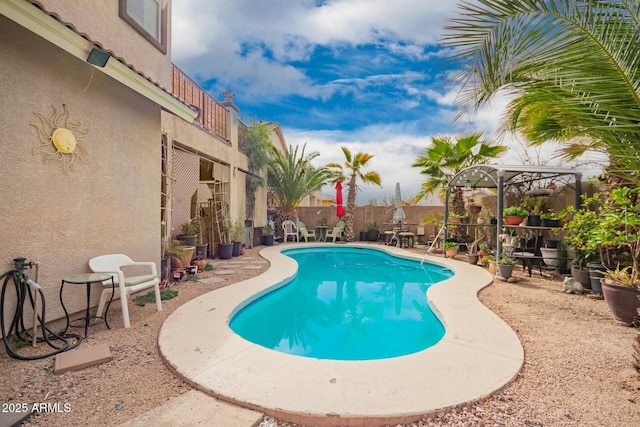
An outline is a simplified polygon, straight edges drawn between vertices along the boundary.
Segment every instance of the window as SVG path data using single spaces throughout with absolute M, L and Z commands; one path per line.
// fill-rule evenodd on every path
M 167 0 L 120 0 L 119 15 L 151 43 L 163 53 L 167 53 Z

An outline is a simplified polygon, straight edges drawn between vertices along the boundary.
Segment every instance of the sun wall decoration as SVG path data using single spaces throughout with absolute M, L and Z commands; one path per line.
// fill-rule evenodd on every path
M 65 103 L 61 111 L 52 104 L 53 114 L 52 118 L 47 118 L 41 113 L 34 113 L 34 115 L 40 119 L 40 123 L 30 123 L 30 125 L 36 128 L 39 136 L 40 142 L 33 150 L 34 154 L 42 153 L 46 154 L 45 161 L 46 163 L 52 160 L 62 160 L 64 173 L 68 174 L 75 169 L 75 165 L 78 159 L 88 164 L 88 151 L 82 139 L 87 136 L 89 132 L 82 129 L 82 122 L 71 122 L 69 119 L 69 112 Z

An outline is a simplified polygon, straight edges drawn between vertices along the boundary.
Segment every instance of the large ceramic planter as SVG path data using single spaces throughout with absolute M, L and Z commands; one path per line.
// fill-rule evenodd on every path
M 197 243 L 197 234 L 189 235 L 188 235 L 181 234 L 176 236 L 177 240 L 181 241 L 184 246 L 191 246 L 195 247 Z
M 582 284 L 585 289 L 591 289 L 591 282 L 588 269 L 576 267 L 572 265 L 571 270 L 572 277 L 577 281 Z
M 551 267 L 555 267 L 557 263 L 558 253 L 558 252 L 557 248 L 540 248 L 540 251 L 543 258 L 543 260 L 546 265 Z
M 615 320 L 629 326 L 633 323 L 634 316 L 638 315 L 638 310 L 640 307 L 640 292 L 637 287 L 622 286 L 611 283 L 601 278 L 601 287 L 604 298 Z
M 262 241 L 263 245 L 268 246 L 273 246 L 274 244 L 274 235 L 270 234 L 268 235 L 263 235 L 262 237 Z
M 524 219 L 524 217 L 520 216 L 503 216 L 503 220 L 504 224 L 509 225 L 515 226 L 520 224 Z
M 374 230 L 368 230 L 366 233 L 366 240 L 372 242 L 376 242 L 378 239 L 379 235 L 379 231 L 376 229 Z
M 479 255 L 477 253 L 475 254 L 467 254 L 467 259 L 468 263 L 472 265 L 476 265 L 477 264 L 479 259 Z
M 197 246 L 196 244 L 196 249 L 195 254 L 196 258 L 203 260 L 206 260 L 208 255 L 208 244 L 198 244 Z
M 499 276 L 505 278 L 510 278 L 513 272 L 514 266 L 513 264 L 497 264 L 497 271 Z
M 455 258 L 458 252 L 458 248 L 456 247 L 447 247 L 449 248 L 445 248 L 445 253 L 447 258 Z
M 592 262 L 587 264 L 589 272 L 591 284 L 592 293 L 597 294 L 602 294 L 601 279 L 605 276 L 601 273 L 607 268 L 600 263 L 596 262 Z
M 240 250 L 241 242 L 237 241 L 239 242 L 232 242 L 232 256 L 235 257 L 239 256 L 240 254 Z
M 179 255 L 172 255 L 171 259 L 172 269 L 178 269 L 185 268 L 189 266 L 192 258 L 195 251 L 195 246 L 184 246 L 184 253 Z
M 232 258 L 233 248 L 233 244 L 231 243 L 222 243 L 224 244 L 219 244 L 218 249 L 218 257 L 221 259 L 228 259 Z

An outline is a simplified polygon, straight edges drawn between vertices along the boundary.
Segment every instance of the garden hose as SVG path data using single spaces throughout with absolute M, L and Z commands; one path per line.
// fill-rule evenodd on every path
M 57 334 L 53 332 L 46 326 L 45 319 L 46 304 L 44 294 L 41 287 L 35 282 L 27 277 L 23 272 L 27 265 L 25 258 L 14 258 L 15 269 L 6 272 L 0 276 L 0 280 L 3 284 L 0 296 L 0 326 L 2 330 L 2 337 L 8 355 L 13 358 L 21 360 L 34 360 L 46 358 L 77 347 L 82 341 L 81 336 L 74 334 Z M 41 312 L 36 316 L 42 331 L 42 336 L 37 338 L 37 342 L 46 342 L 54 351 L 42 354 L 27 356 L 18 354 L 12 346 L 11 342 L 12 338 L 21 345 L 28 343 L 32 338 L 24 324 L 24 306 L 27 296 L 34 312 L 36 308 L 32 287 L 39 294 L 42 302 Z M 11 278 L 13 281 L 16 294 L 15 310 L 10 319 L 8 330 L 5 320 L 5 297 Z M 60 347 L 52 341 L 62 341 Z M 76 340 L 74 344 L 71 340 Z

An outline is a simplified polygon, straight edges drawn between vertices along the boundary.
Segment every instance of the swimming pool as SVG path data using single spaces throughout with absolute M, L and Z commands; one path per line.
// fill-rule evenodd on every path
M 260 259 L 244 256 L 221 262 L 221 269 L 240 269 L 237 259 L 249 265 L 262 259 L 270 262 L 270 268 L 258 276 L 236 284 L 222 287 L 192 300 L 176 309 L 165 321 L 158 337 L 158 348 L 167 366 L 183 380 L 198 389 L 228 402 L 247 407 L 295 424 L 320 426 L 377 425 L 407 423 L 434 416 L 437 412 L 486 397 L 515 378 L 524 361 L 524 351 L 514 331 L 496 315 L 478 301 L 477 293 L 492 282 L 493 277 L 484 269 L 467 263 L 429 255 L 429 262 L 452 270 L 455 275 L 428 288 L 427 300 L 446 328 L 444 337 L 433 347 L 404 356 L 370 360 L 338 360 L 303 357 L 272 350 L 244 339 L 230 329 L 229 322 L 242 306 L 285 285 L 297 274 L 298 263 L 280 252 L 294 248 L 327 247 L 333 250 L 344 246 L 369 248 L 405 259 L 421 261 L 423 254 L 384 245 L 316 243 L 289 243 L 261 248 Z
M 243 307 L 230 321 L 230 328 L 245 339 L 270 349 L 300 356 L 339 360 L 370 360 L 401 356 L 423 350 L 436 344 L 444 336 L 445 328 L 427 304 L 426 291 L 433 284 L 453 276 L 453 272 L 445 267 L 400 258 L 375 250 L 347 247 L 289 249 L 281 252 L 298 262 L 298 274 L 290 282 Z

